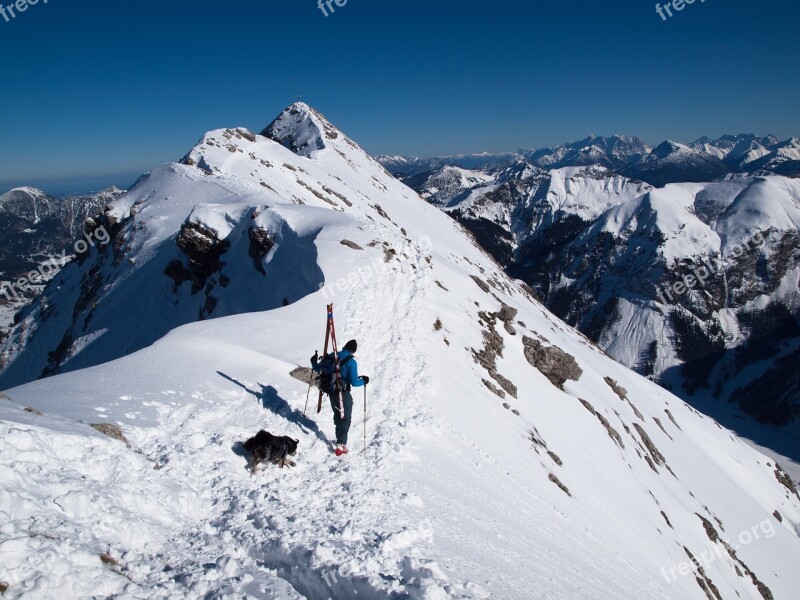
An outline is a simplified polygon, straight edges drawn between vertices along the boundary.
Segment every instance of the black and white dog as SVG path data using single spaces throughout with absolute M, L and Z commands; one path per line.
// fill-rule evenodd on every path
M 251 476 L 255 474 L 259 464 L 263 462 L 271 462 L 278 465 L 282 468 L 286 465 L 293 467 L 297 465 L 287 457 L 296 455 L 299 440 L 293 439 L 287 436 L 277 437 L 261 429 L 257 435 L 247 440 L 244 444 L 244 448 L 253 455 L 250 467 L 251 469 Z

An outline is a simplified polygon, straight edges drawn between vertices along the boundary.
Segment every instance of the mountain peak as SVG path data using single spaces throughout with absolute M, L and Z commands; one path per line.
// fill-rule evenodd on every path
M 653 149 L 651 156 L 661 159 L 668 157 L 670 155 L 678 153 L 693 153 L 692 149 L 685 145 L 671 140 L 666 140 Z
M 48 195 L 45 192 L 37 188 L 27 186 L 14 188 L 5 193 L 0 196 L 0 198 L 4 198 L 18 195 L 23 194 L 27 195 L 31 197 L 44 197 Z
M 313 152 L 325 149 L 331 141 L 344 137 L 342 133 L 335 127 L 319 112 L 304 102 L 296 102 L 287 108 L 269 125 L 260 134 L 281 144 L 296 153 L 305 156 L 310 156 Z

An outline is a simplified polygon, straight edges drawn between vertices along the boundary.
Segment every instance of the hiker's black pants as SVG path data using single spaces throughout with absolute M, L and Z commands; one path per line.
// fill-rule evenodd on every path
M 348 441 L 348 434 L 350 428 L 354 401 L 350 391 L 342 391 L 341 398 L 344 409 L 344 418 L 341 416 L 339 404 L 339 397 L 336 393 L 330 396 L 331 405 L 333 409 L 336 438 L 336 443 L 346 445 Z

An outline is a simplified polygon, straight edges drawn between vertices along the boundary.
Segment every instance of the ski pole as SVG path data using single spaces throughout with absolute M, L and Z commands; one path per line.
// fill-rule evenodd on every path
M 367 443 L 367 384 L 365 384 L 364 389 L 364 451 L 366 451 Z
M 303 413 L 303 416 L 306 416 L 312 385 L 314 379 L 313 375 L 313 371 L 312 369 L 312 373 L 309 378 L 309 384 L 305 406 Z M 318 358 L 318 351 L 315 351 L 315 358 Z
M 306 400 L 305 407 L 303 412 L 303 416 L 306 416 L 309 401 L 310 397 L 310 392 L 312 385 L 310 381 L 309 383 Z

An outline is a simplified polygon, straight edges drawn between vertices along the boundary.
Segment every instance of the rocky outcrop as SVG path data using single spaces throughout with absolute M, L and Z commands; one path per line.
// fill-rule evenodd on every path
M 523 340 L 525 357 L 531 365 L 539 370 L 555 386 L 562 389 L 567 380 L 578 381 L 582 375 L 583 371 L 573 356 L 554 346 L 546 346 L 537 340 L 524 335 Z
M 311 368 L 298 366 L 290 372 L 290 376 L 301 382 L 305 384 L 311 385 L 316 383 L 316 377 L 314 372 Z
M 107 423 L 102 423 L 100 424 L 90 424 L 90 426 L 99 432 L 111 438 L 125 443 L 127 447 L 131 446 L 119 425 Z
M 649 436 L 639 424 L 634 423 L 633 426 L 639 434 L 646 448 L 656 465 L 666 465 L 664 457 L 655 445 Z
M 192 221 L 186 221 L 176 238 L 176 244 L 181 251 L 188 258 L 188 266 L 181 264 L 185 268 L 181 271 L 176 264 L 170 263 L 165 273 L 172 278 L 178 287 L 183 281 L 192 280 L 192 294 L 196 294 L 205 288 L 211 276 L 221 270 L 223 264 L 220 260 L 221 256 L 228 250 L 230 243 L 226 240 L 220 240 L 217 236 L 216 232 L 199 223 Z
M 774 474 L 777 480 L 793 494 L 800 499 L 800 493 L 798 493 L 798 490 L 790 476 L 784 471 L 780 465 L 776 464 Z
M 199 308 L 198 319 L 202 320 L 212 315 L 218 304 L 218 299 L 213 293 L 217 285 L 227 287 L 228 279 L 220 273 L 224 264 L 220 259 L 228 251 L 230 244 L 229 240 L 219 238 L 216 232 L 202 224 L 188 219 L 182 226 L 176 238 L 176 244 L 186 259 L 174 259 L 167 264 L 164 274 L 174 281 L 174 293 L 185 282 L 191 281 L 192 286 L 191 290 L 192 296 L 203 291 L 206 297 L 203 305 Z M 255 265 L 260 267 L 260 259 Z
M 606 430 L 610 438 L 619 446 L 623 449 L 626 448 L 618 431 L 612 427 L 610 423 L 604 416 L 597 412 L 589 402 L 582 399 L 579 400 L 587 410 L 597 418 Z
M 627 396 L 627 392 L 624 387 L 619 386 L 617 382 L 613 379 L 609 377 L 605 377 L 604 380 L 609 387 L 618 395 L 621 400 L 626 400 Z
M 560 480 L 555 474 L 551 473 L 548 478 L 552 482 L 558 486 L 564 493 L 571 497 L 572 497 L 571 493 L 567 486 L 563 484 Z
M 345 246 L 355 250 L 363 250 L 363 248 L 355 242 L 348 240 L 344 239 L 346 240 L 341 240 L 340 243 Z
M 481 311 L 479 316 L 485 328 L 483 332 L 484 346 L 480 351 L 473 350 L 473 359 L 485 369 L 502 390 L 498 390 L 492 385 L 487 385 L 488 388 L 502 398 L 507 394 L 516 399 L 519 389 L 508 379 L 497 372 L 496 361 L 498 356 L 502 358 L 505 342 L 496 329 L 497 318 L 500 313 L 488 313 Z
M 248 251 L 249 255 L 253 260 L 256 269 L 263 274 L 266 274 L 263 261 L 275 244 L 275 236 L 265 229 L 253 226 L 249 229 L 248 234 L 250 242 Z

